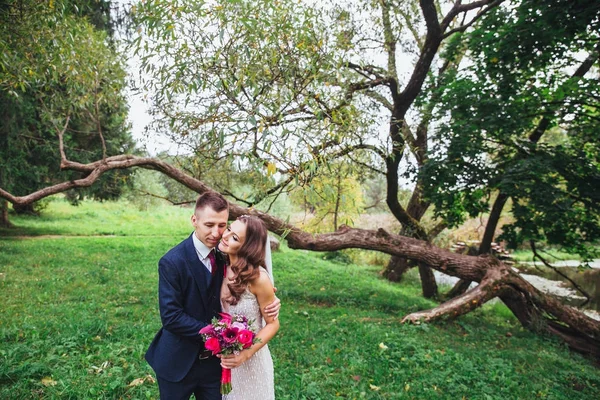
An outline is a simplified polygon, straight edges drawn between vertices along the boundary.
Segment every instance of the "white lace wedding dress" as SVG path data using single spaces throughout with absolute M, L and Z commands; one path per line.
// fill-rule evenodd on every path
M 253 356 L 238 367 L 233 369 L 231 374 L 232 382 L 232 390 L 229 394 L 221 396 L 223 400 L 272 400 L 275 398 L 274 393 L 274 372 L 272 358 L 267 344 L 260 349 Z M 228 313 L 232 315 L 237 314 L 244 315 L 250 320 L 254 320 L 254 325 L 257 333 L 264 326 L 264 322 L 256 296 L 246 289 L 239 301 L 236 305 L 229 305 Z

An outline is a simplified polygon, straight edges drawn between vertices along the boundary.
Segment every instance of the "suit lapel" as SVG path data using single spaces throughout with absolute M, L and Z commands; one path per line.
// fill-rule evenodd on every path
M 207 277 L 208 271 L 204 264 L 200 261 L 198 256 L 194 247 L 192 236 L 191 235 L 185 243 L 185 249 L 188 269 L 194 280 L 200 293 L 203 302 L 205 307 L 207 306 L 209 297 L 207 283 Z

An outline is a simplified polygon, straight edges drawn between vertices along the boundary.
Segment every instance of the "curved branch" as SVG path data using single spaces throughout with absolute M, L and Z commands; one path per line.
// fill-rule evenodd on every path
M 269 230 L 286 238 L 290 248 L 317 251 L 332 251 L 351 248 L 360 248 L 378 251 L 423 263 L 441 272 L 467 280 L 481 282 L 478 289 L 466 293 L 458 299 L 452 300 L 460 307 L 470 307 L 477 306 L 495 296 L 502 296 L 510 301 L 504 294 L 508 292 L 516 295 L 520 302 L 512 304 L 511 309 L 526 326 L 533 326 L 528 324 L 527 317 L 535 312 L 545 320 L 548 331 L 559 336 L 572 346 L 578 350 L 594 348 L 600 337 L 600 323 L 580 312 L 564 305 L 539 291 L 508 267 L 492 257 L 462 255 L 438 248 L 425 241 L 388 233 L 383 228 L 376 231 L 359 229 L 342 226 L 335 232 L 315 235 L 304 231 L 282 220 L 254 208 L 250 209 L 230 203 L 230 218 L 234 219 L 243 214 L 253 214 L 262 219 Z M 187 175 L 174 167 L 158 159 L 121 155 L 88 164 L 66 162 L 66 168 L 89 173 L 85 178 L 66 182 L 46 188 L 26 196 L 17 197 L 0 188 L 0 196 L 14 204 L 25 205 L 56 193 L 77 187 L 90 186 L 107 170 L 140 167 L 159 171 L 200 194 L 213 189 L 200 181 Z M 433 314 L 429 313 L 430 319 L 435 319 L 445 314 L 437 312 Z M 514 309 L 515 304 L 527 305 L 527 310 Z M 594 354 L 600 356 L 598 349 Z
M 402 119 L 418 95 L 429 71 L 432 62 L 437 52 L 442 40 L 442 30 L 438 20 L 436 9 L 433 0 L 420 0 L 420 6 L 426 23 L 427 31 L 423 47 L 418 60 L 415 65 L 413 72 L 405 88 L 399 96 L 397 106 Z
M 412 313 L 404 317 L 401 322 L 404 323 L 408 322 L 415 323 L 436 321 L 441 318 L 455 318 L 461 315 L 468 313 L 484 304 L 488 301 L 498 296 L 501 292 L 501 287 L 496 283 L 500 280 L 503 271 L 493 269 L 488 272 L 480 284 L 474 288 L 459 296 L 451 299 L 432 309 Z
M 378 102 L 390 111 L 393 111 L 393 105 L 382 95 L 381 94 L 371 90 L 368 90 L 364 92 L 365 96 L 369 97 Z
M 384 69 L 373 65 L 361 65 L 351 62 L 347 62 L 343 64 L 343 65 L 354 70 L 364 76 L 368 78 L 368 74 L 375 76 L 375 78 L 380 79 L 384 78 L 386 76 Z
M 505 0 L 496 0 L 491 2 L 487 1 L 476 2 L 480 4 L 468 10 L 463 10 L 459 11 L 449 19 L 450 13 L 445 17 L 442 23 L 442 28 L 444 32 L 449 25 L 452 19 L 461 12 L 466 12 L 472 9 L 482 7 L 486 4 L 488 4 L 488 6 L 478 12 L 476 16 L 471 19 L 468 23 L 462 24 L 456 28 L 452 29 L 443 35 L 444 39 L 450 36 L 455 33 L 464 31 L 475 23 L 479 19 L 489 11 L 493 8 L 495 8 Z M 465 6 L 470 6 L 477 3 L 473 3 Z

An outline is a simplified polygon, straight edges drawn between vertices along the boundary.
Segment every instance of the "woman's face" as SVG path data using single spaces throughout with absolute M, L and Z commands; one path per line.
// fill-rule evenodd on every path
M 219 250 L 226 254 L 233 255 L 237 254 L 242 245 L 244 244 L 246 235 L 246 224 L 238 220 L 236 220 L 226 229 L 218 246 Z

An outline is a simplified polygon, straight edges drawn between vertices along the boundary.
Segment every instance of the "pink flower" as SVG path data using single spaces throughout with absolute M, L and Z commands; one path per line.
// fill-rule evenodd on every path
M 228 328 L 223 331 L 222 337 L 223 339 L 226 343 L 233 343 L 238 339 L 238 335 L 239 329 L 237 328 Z
M 217 338 L 214 337 L 208 338 L 205 343 L 205 348 L 210 351 L 211 351 L 213 355 L 217 354 L 221 351 L 221 347 Z
M 250 348 L 253 343 L 254 334 L 252 331 L 244 329 L 245 330 L 241 330 L 238 334 L 238 338 L 239 342 L 243 345 L 243 348 Z
M 207 325 L 199 331 L 200 334 L 213 335 L 215 334 L 215 331 L 213 326 L 211 325 Z
M 241 331 L 242 330 L 246 329 L 246 325 L 244 323 L 240 322 L 234 322 L 230 325 L 232 328 L 236 328 Z
M 230 314 L 226 313 L 219 313 L 220 317 L 221 315 L 221 321 L 219 322 L 224 322 L 229 325 L 230 324 L 232 320 L 232 316 Z

